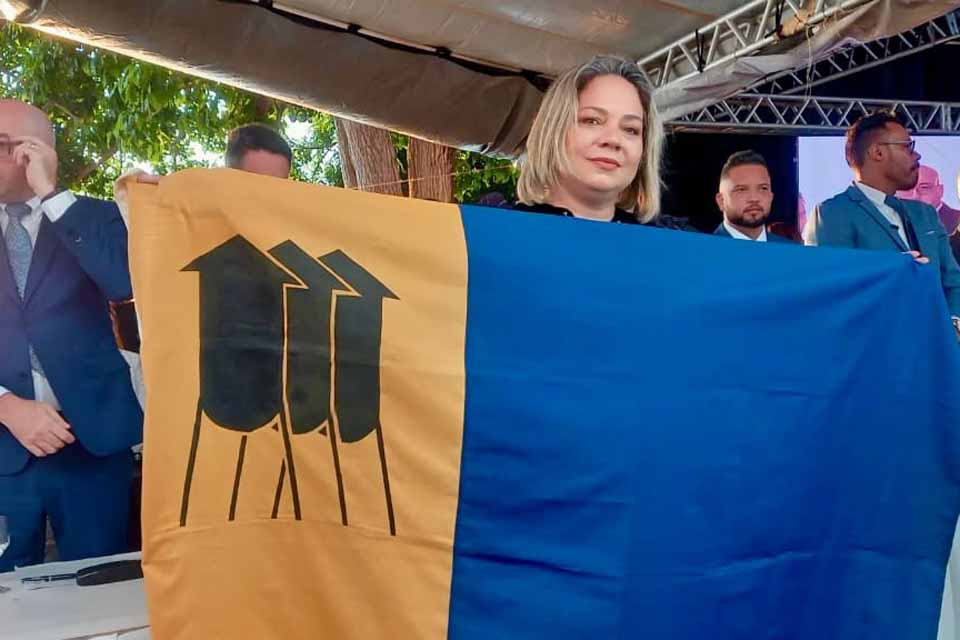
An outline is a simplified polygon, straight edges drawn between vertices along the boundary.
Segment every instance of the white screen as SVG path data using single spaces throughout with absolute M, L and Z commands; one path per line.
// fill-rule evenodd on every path
M 844 155 L 844 137 L 800 137 L 799 142 L 799 192 L 803 196 L 807 211 L 811 211 L 815 205 L 846 189 L 853 180 L 851 169 L 847 166 Z M 955 209 L 960 209 L 960 198 L 958 194 L 958 174 L 960 170 L 960 138 L 950 137 L 916 137 L 916 151 L 922 155 L 921 164 L 930 167 L 939 173 L 939 179 L 943 187 L 942 203 Z M 903 197 L 914 197 L 913 194 L 897 194 Z

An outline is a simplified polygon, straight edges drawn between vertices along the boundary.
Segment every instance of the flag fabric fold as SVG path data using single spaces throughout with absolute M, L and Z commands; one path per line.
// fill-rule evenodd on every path
M 960 355 L 935 273 L 902 255 L 736 242 L 708 236 L 363 194 L 222 170 L 192 170 L 131 189 L 131 263 L 142 328 L 147 397 L 144 496 L 144 565 L 153 633 L 156 638 L 645 638 L 934 638 L 946 564 L 959 507 Z

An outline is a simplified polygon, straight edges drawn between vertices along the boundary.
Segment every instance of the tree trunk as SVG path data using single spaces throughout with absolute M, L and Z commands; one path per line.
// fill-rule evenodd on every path
M 399 196 L 403 195 L 394 144 L 388 131 L 341 118 L 335 118 L 344 185 L 348 188 Z
M 453 202 L 453 178 L 456 149 L 411 137 L 409 140 L 408 155 L 409 191 L 411 197 L 442 202 Z

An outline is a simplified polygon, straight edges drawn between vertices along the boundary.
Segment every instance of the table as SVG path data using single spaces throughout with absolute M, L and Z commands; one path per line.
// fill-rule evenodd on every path
M 140 553 L 134 553 L 74 562 L 61 562 L 20 569 L 12 573 L 0 574 L 0 585 L 11 590 L 0 594 L 0 629 L 3 640 L 73 640 L 81 638 L 103 640 L 150 640 L 143 579 L 99 586 L 80 587 L 74 582 L 52 583 L 56 585 L 35 589 L 26 589 L 19 579 L 33 575 L 72 573 L 84 567 L 114 560 L 139 559 Z

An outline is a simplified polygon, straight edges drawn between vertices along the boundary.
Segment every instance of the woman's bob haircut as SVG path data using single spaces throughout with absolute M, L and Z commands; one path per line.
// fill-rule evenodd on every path
M 620 195 L 616 206 L 636 214 L 640 222 L 651 222 L 659 212 L 661 191 L 660 174 L 663 128 L 652 95 L 652 89 L 637 64 L 624 58 L 612 56 L 597 56 L 587 62 L 564 73 L 555 81 L 545 95 L 528 137 L 517 189 L 519 201 L 529 205 L 544 203 L 548 199 L 550 188 L 559 181 L 562 173 L 570 173 L 565 143 L 568 132 L 576 123 L 579 94 L 588 83 L 595 78 L 608 75 L 619 76 L 635 86 L 644 109 L 643 136 L 643 151 L 637 174 Z

